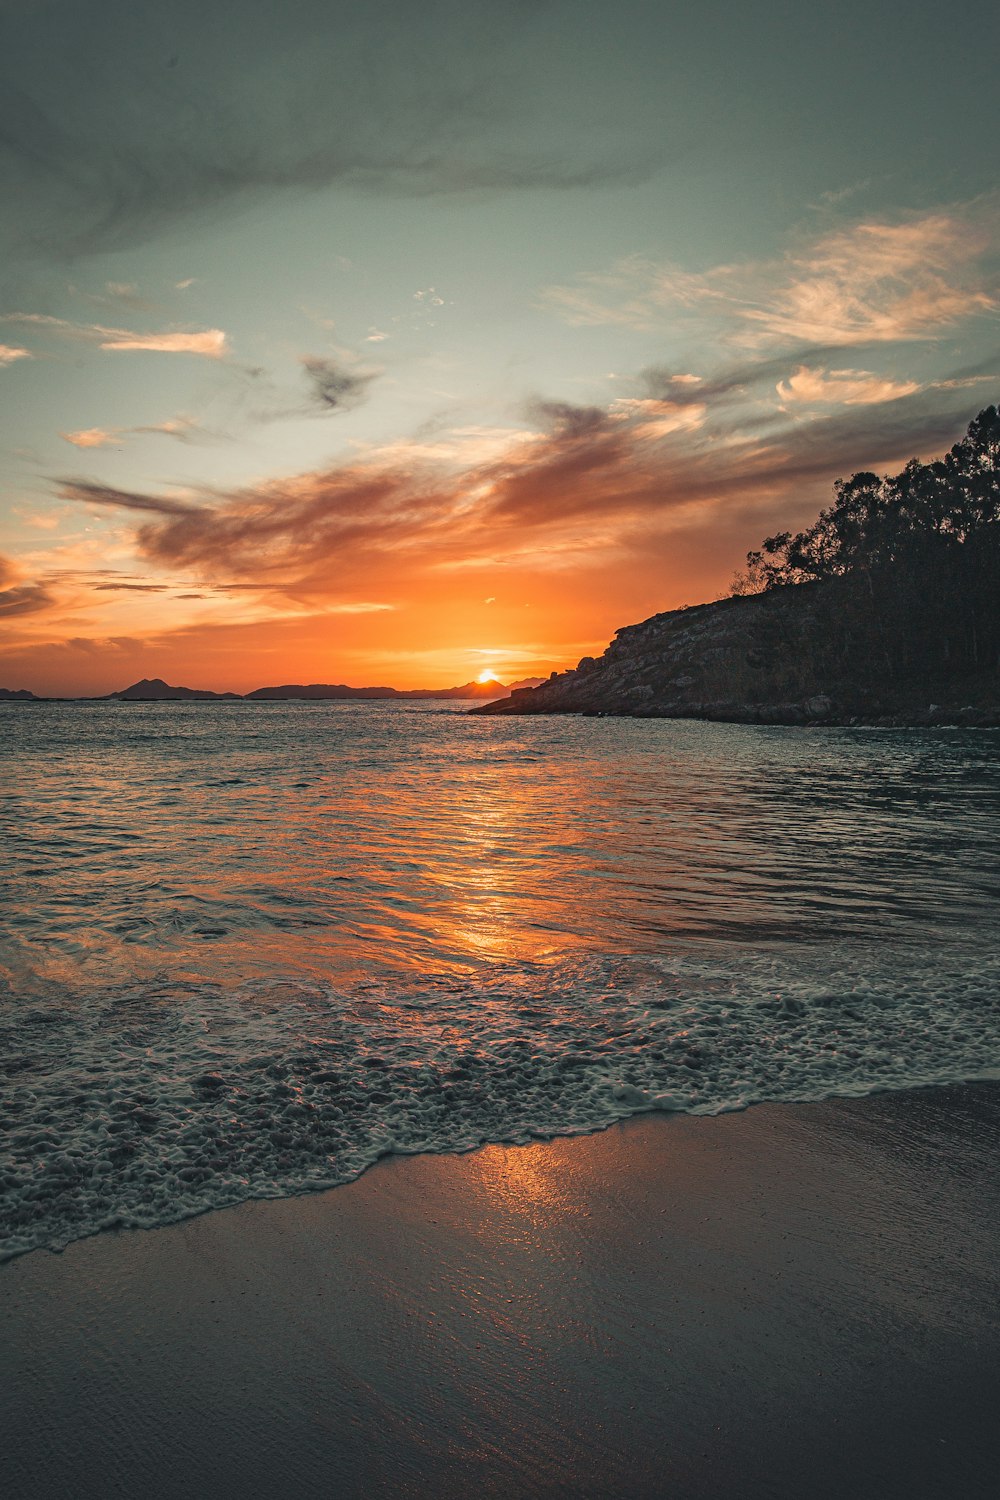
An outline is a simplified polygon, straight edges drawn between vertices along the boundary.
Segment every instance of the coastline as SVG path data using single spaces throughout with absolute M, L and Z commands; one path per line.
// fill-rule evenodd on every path
M 968 1084 L 812 1104 L 759 1105 L 741 1114 L 641 1116 L 597 1134 L 447 1156 L 389 1157 L 351 1184 L 310 1196 L 245 1204 L 151 1231 L 118 1231 L 75 1243 L 60 1256 L 38 1250 L 0 1267 L 0 1386 L 4 1408 L 0 1483 L 14 1500 L 66 1495 L 267 1496 L 279 1493 L 487 1495 L 770 1496 L 990 1494 L 1000 1453 L 995 1413 L 1000 1390 L 1000 1192 L 993 1168 L 1000 1139 L 1000 1085 Z
M 464 710 L 469 715 L 554 717 L 571 715 L 587 718 L 618 718 L 690 721 L 765 727 L 879 729 L 934 729 L 955 730 L 1000 728 L 1000 709 L 981 709 L 970 706 L 957 711 L 924 710 L 905 713 L 864 716 L 849 714 L 812 717 L 802 705 L 757 706 L 737 705 L 707 705 L 700 711 L 635 707 L 534 706 L 526 702 L 507 708 L 508 700 L 497 700 L 504 707 L 496 707 L 491 703 Z

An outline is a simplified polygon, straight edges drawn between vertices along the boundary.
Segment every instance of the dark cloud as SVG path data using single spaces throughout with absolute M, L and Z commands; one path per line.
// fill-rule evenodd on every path
M 618 402 L 609 410 L 538 401 L 533 408 L 549 429 L 520 439 L 501 455 L 456 470 L 430 465 L 418 455 L 345 464 L 223 494 L 204 493 L 198 505 L 76 482 L 63 488 L 62 496 L 133 510 L 145 518 L 137 531 L 137 547 L 147 560 L 224 588 L 320 595 L 338 594 L 350 579 L 415 576 L 424 567 L 461 566 L 488 558 L 530 558 L 574 547 L 600 556 L 602 549 L 662 550 L 666 557 L 678 526 L 713 531 L 722 546 L 735 526 L 773 530 L 804 524 L 829 498 L 832 480 L 860 469 L 896 470 L 911 457 L 945 451 L 962 433 L 970 417 L 967 392 L 929 391 L 869 407 L 841 407 L 801 422 L 785 417 L 763 437 L 756 419 L 741 431 L 689 412 L 687 425 L 661 431 L 648 401 Z
M 81 652 L 87 655 L 102 656 L 110 652 L 130 653 L 140 651 L 145 647 L 146 642 L 139 638 L 130 636 L 92 637 L 82 637 L 78 636 L 69 638 L 63 642 L 53 643 L 51 649 L 69 654 Z
M 50 608 L 55 602 L 54 597 L 46 587 L 40 584 L 22 582 L 21 569 L 10 559 L 0 554 L 0 619 L 7 619 L 39 612 Z
M 32 614 L 51 608 L 56 601 L 53 596 L 44 586 L 33 584 L 24 584 L 0 591 L 0 618 L 7 619 L 22 615 Z
M 376 377 L 376 373 L 369 371 L 353 371 L 336 361 L 316 356 L 303 357 L 302 363 L 309 381 L 313 398 L 324 411 L 340 411 L 353 409 L 362 403 L 366 397 L 369 385 Z
M 163 496 L 149 496 L 121 490 L 94 482 L 67 478 L 56 481 L 60 498 L 108 507 L 136 511 L 149 511 L 165 516 L 186 516 L 196 512 L 198 508 L 186 502 Z
M 622 150 L 566 159 L 537 145 L 544 133 L 523 129 L 514 59 L 536 6 L 505 0 L 433 0 L 421 7 L 391 2 L 376 8 L 335 6 L 316 0 L 281 8 L 259 0 L 222 0 L 210 6 L 191 0 L 165 0 L 155 8 L 108 0 L 97 6 L 54 0 L 6 14 L 0 66 L 0 189 L 9 200 L 15 191 L 23 208 L 9 229 L 23 244 L 71 254 L 135 245 L 190 214 L 223 211 L 259 194 L 340 184 L 362 191 L 404 194 L 469 194 L 516 188 L 571 188 L 647 175 L 647 167 Z
M 94 586 L 97 591 L 122 592 L 164 592 L 168 586 L 160 584 L 149 584 L 129 582 L 118 582 L 114 583 L 101 583 Z
M 604 408 L 595 406 L 581 406 L 559 401 L 537 399 L 527 404 L 526 413 L 530 420 L 552 430 L 561 437 L 577 438 L 595 434 L 608 425 L 608 413 Z

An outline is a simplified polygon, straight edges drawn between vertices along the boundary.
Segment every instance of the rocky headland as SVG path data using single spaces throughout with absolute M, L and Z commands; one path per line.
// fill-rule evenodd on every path
M 572 712 L 657 717 L 688 717 L 768 724 L 841 723 L 1000 726 L 1000 408 L 990 405 L 972 421 L 965 437 L 938 461 L 912 460 L 894 477 L 863 470 L 834 484 L 834 501 L 804 531 L 767 536 L 734 579 L 730 598 L 661 614 L 620 630 L 599 660 L 588 658 L 539 687 L 472 711 L 515 714 Z
M 472 708 L 474 714 L 526 714 L 569 713 L 688 718 L 763 724 L 835 724 L 1000 726 L 1000 683 L 995 672 L 913 674 L 881 681 L 875 653 L 859 645 L 857 658 L 832 666 L 824 646 L 829 584 L 799 585 L 665 612 L 620 630 L 600 658 L 584 657 L 574 669 L 556 674 L 539 687 L 513 692 L 509 698 Z

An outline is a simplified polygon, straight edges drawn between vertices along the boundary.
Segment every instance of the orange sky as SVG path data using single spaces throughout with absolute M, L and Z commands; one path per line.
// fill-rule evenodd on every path
M 0 170 L 0 686 L 57 695 L 113 692 L 142 677 L 236 692 L 289 681 L 453 687 L 491 667 L 503 680 L 545 674 L 603 650 L 615 630 L 658 611 L 718 597 L 763 536 L 809 523 L 839 477 L 945 451 L 1000 388 L 995 331 L 1000 295 L 1000 197 L 992 155 L 973 146 L 997 134 L 991 55 L 933 6 L 856 5 L 819 61 L 808 7 L 762 19 L 735 5 L 722 26 L 711 7 L 460 0 L 427 6 L 246 5 L 238 48 L 211 8 L 179 0 L 130 11 L 58 0 L 7 9 L 0 75 L 9 100 Z M 983 6 L 977 36 L 997 24 Z

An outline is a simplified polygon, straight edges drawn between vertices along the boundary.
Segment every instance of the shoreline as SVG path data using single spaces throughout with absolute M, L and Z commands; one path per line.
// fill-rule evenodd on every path
M 108 1231 L 54 1254 L 37 1250 L 0 1266 L 0 1390 L 4 1391 L 0 1480 L 14 1500 L 56 1496 L 341 1494 L 718 1496 L 771 1497 L 990 1494 L 1000 1454 L 995 1412 L 1000 1390 L 1000 1192 L 993 1169 L 1000 1140 L 1000 1084 L 978 1083 L 797 1105 L 764 1104 L 720 1116 L 640 1115 L 595 1134 L 439 1156 L 387 1157 L 349 1184 L 312 1195 L 244 1203 L 156 1229 Z
M 464 710 L 467 715 L 493 717 L 549 717 L 618 718 L 740 725 L 762 727 L 882 729 L 959 730 L 1000 728 L 1000 709 L 968 707 L 958 710 L 924 710 L 876 715 L 830 715 L 814 716 L 796 706 L 736 705 L 707 706 L 700 712 L 642 707 L 602 707 L 577 705 L 530 706 L 528 701 L 512 706 L 510 699 L 501 699 Z

